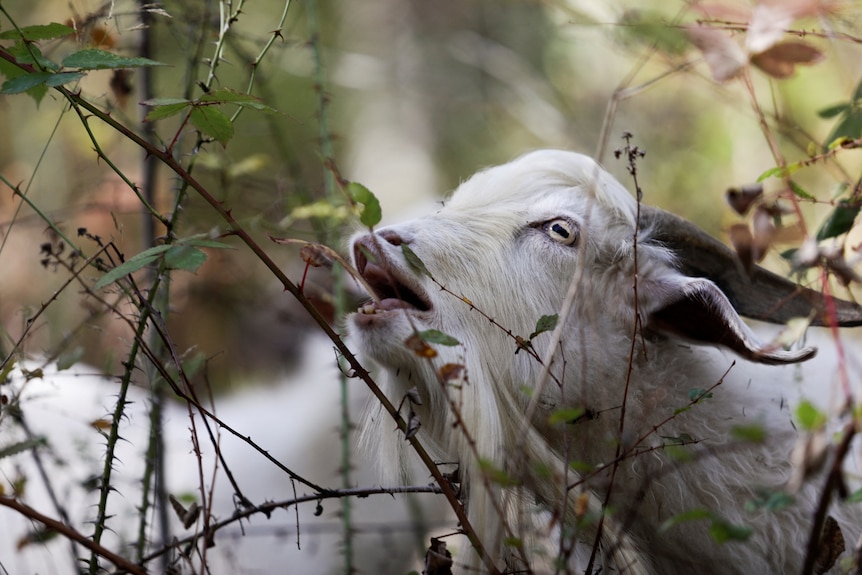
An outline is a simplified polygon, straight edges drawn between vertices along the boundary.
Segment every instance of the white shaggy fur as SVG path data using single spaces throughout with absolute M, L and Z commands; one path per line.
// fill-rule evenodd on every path
M 627 190 L 586 156 L 560 151 L 539 151 L 479 173 L 463 184 L 436 214 L 353 238 L 354 260 L 379 300 L 350 317 L 350 329 L 363 354 L 380 364 L 379 383 L 396 406 L 415 385 L 423 403 L 414 407 L 422 426 L 417 437 L 443 461 L 459 463 L 469 518 L 500 568 L 521 573 L 525 556 L 536 572 L 552 571 L 562 534 L 576 533 L 579 544 L 567 561 L 572 572 L 584 572 L 596 536 L 601 503 L 610 491 L 594 572 L 669 573 L 792 573 L 801 571 L 814 510 L 822 493 L 823 473 L 808 479 L 794 494 L 795 503 L 776 511 L 746 508 L 762 489 L 780 493 L 794 472 L 790 457 L 802 435 L 792 421 L 795 406 L 804 397 L 829 410 L 842 400 L 834 356 L 835 340 L 825 339 L 817 361 L 777 367 L 811 357 L 812 350 L 785 351 L 760 344 L 713 283 L 678 273 L 672 248 L 655 242 L 650 228 L 640 230 L 635 251 L 636 203 Z M 402 480 L 410 449 L 383 409 L 373 404 L 364 425 L 364 439 L 390 482 Z M 553 378 L 539 388 L 543 366 L 515 343 L 511 334 L 528 338 L 541 316 L 560 312 L 572 280 L 577 291 L 555 352 L 546 357 L 550 333 L 539 334 L 531 344 L 549 365 Z M 421 357 L 404 343 L 419 330 L 437 329 L 459 340 L 456 346 L 432 345 L 436 358 Z M 851 551 L 860 533 L 859 508 L 844 503 L 832 509 Z M 753 531 L 746 541 L 716 542 L 710 527 L 747 526 Z M 588 416 L 566 424 L 548 420 L 565 408 L 586 410 Z M 443 382 L 440 368 L 448 363 L 465 366 L 464 380 Z M 762 429 L 764 441 L 740 440 L 739 427 Z M 404 244 L 423 261 L 430 278 L 405 259 Z M 635 315 L 634 271 L 642 327 L 632 344 Z M 664 524 L 694 509 L 710 517 Z M 712 388 L 712 396 L 692 405 L 691 390 Z M 458 564 L 482 567 L 469 551 L 456 556 Z M 690 305 L 667 316 L 661 312 L 682 298 Z M 524 419 L 537 388 L 536 411 L 529 423 Z M 503 541 L 513 537 L 524 542 L 523 554 Z M 859 366 L 850 362 L 850 377 L 858 384 Z M 619 452 L 623 456 L 611 483 L 613 462 Z M 716 324 L 703 327 L 704 313 Z M 675 440 L 687 445 L 667 449 Z

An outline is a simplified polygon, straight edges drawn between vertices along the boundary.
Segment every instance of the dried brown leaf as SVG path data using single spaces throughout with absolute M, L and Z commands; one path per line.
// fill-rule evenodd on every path
M 749 227 L 745 224 L 734 224 L 729 231 L 729 235 L 730 241 L 740 261 L 747 272 L 751 271 L 754 261 L 754 241 Z
M 425 575 L 452 575 L 452 570 L 453 562 L 451 554 L 447 549 L 446 543 L 440 539 L 431 537 L 431 544 L 426 552 L 424 570 Z
M 763 207 L 758 207 L 754 214 L 752 223 L 753 231 L 753 257 L 755 262 L 759 262 L 763 259 L 775 236 L 775 226 L 771 215 Z
M 465 368 L 462 364 L 447 363 L 440 368 L 438 374 L 443 381 L 447 383 L 458 382 L 464 378 Z
M 406 439 L 410 439 L 415 436 L 418 432 L 421 426 L 421 422 L 417 414 L 411 409 L 409 414 L 405 436 Z
M 744 215 L 755 201 L 763 195 L 763 185 L 759 183 L 741 186 L 740 188 L 729 188 L 726 192 L 726 200 L 731 207 L 740 215 Z
M 824 56 L 817 48 L 807 43 L 799 41 L 788 41 L 776 45 L 751 57 L 751 63 L 772 77 L 781 79 L 794 75 L 796 65 L 813 65 L 822 60 Z
M 437 356 L 437 352 L 417 334 L 413 333 L 405 342 L 406 347 L 412 351 L 417 355 L 426 358 L 433 358 Z
M 843 534 L 836 520 L 831 516 L 827 516 L 824 522 L 815 559 L 814 572 L 819 575 L 827 572 L 834 566 L 840 555 L 844 552 L 846 547 Z
M 332 259 L 328 254 L 329 248 L 324 249 L 324 246 L 309 243 L 301 247 L 300 252 L 301 259 L 313 267 L 321 267 L 332 268 Z

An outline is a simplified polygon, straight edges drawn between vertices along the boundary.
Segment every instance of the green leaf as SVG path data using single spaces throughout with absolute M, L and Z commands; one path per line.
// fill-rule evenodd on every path
M 192 110 L 190 116 L 190 120 L 193 125 L 204 134 L 213 138 L 224 146 L 232 137 L 234 133 L 234 127 L 229 117 L 218 109 L 212 106 L 195 106 Z
M 45 83 L 47 87 L 55 87 L 76 81 L 84 77 L 86 74 L 82 72 L 61 72 L 53 74 L 47 79 Z
M 74 33 L 74 29 L 59 23 L 51 23 L 44 25 L 36 25 L 24 27 L 19 30 L 10 30 L 0 33 L 0 40 L 16 39 L 14 40 L 23 39 L 32 42 L 62 37 Z
M 795 411 L 796 420 L 805 431 L 816 431 L 820 429 L 826 424 L 827 416 L 811 403 L 807 400 L 803 400 L 797 407 Z
M 59 372 L 70 368 L 83 358 L 85 349 L 79 345 L 72 350 L 61 354 L 60 355 L 57 360 L 56 365 Z
M 44 57 L 38 47 L 32 44 L 26 44 L 20 42 L 8 50 L 14 57 L 19 64 L 29 64 L 45 70 L 55 71 L 59 70 L 60 66 L 49 59 Z
M 551 425 L 555 425 L 563 423 L 570 423 L 576 421 L 585 414 L 586 410 L 582 407 L 578 407 L 576 408 L 566 408 L 554 410 L 548 418 L 548 423 Z
M 731 428 L 731 436 L 736 439 L 749 442 L 758 443 L 764 442 L 766 438 L 766 431 L 762 426 L 755 424 L 748 425 L 738 425 Z
M 712 524 L 709 531 L 713 539 L 719 543 L 724 543 L 730 541 L 745 541 L 752 535 L 752 529 L 746 526 L 732 524 L 723 519 L 715 519 Z
M 824 150 L 828 150 L 839 145 L 842 138 L 853 139 L 859 138 L 862 134 L 862 107 L 852 107 L 846 112 L 835 126 L 825 141 Z
M 167 251 L 173 246 L 167 245 L 159 245 L 141 252 L 108 272 L 96 282 L 93 289 L 101 289 L 113 283 L 129 274 L 139 270 L 145 267 L 156 260 L 162 253 Z
M 401 244 L 401 249 L 406 261 L 411 268 L 429 277 L 433 277 L 428 270 L 425 265 L 416 253 L 405 243 Z
M 713 393 L 701 388 L 694 388 L 688 391 L 688 399 L 693 402 L 699 402 L 705 399 L 709 399 L 713 397 Z
M 198 101 L 202 103 L 234 104 L 239 106 L 269 113 L 274 113 L 278 111 L 269 106 L 265 105 L 261 99 L 253 95 L 236 91 L 229 88 L 221 88 L 205 94 L 200 97 Z
M 745 509 L 749 512 L 755 512 L 759 510 L 763 510 L 771 512 L 779 511 L 795 503 L 794 497 L 787 493 L 780 491 L 773 491 L 763 488 L 758 488 L 754 499 L 745 503 Z
M 193 237 L 181 240 L 181 244 L 205 248 L 228 249 L 236 249 L 235 247 L 229 244 L 215 240 L 210 239 L 203 237 Z
M 687 522 L 708 519 L 712 518 L 713 514 L 708 510 L 701 508 L 698 508 L 689 510 L 672 517 L 664 521 L 659 527 L 659 533 L 664 532 L 676 525 Z
M 857 86 L 851 101 L 856 102 L 862 101 L 862 80 L 860 80 L 860 82 Z
M 850 104 L 846 103 L 836 104 L 820 110 L 817 113 L 818 116 L 825 119 L 831 118 L 840 114 L 850 108 Z
M 683 445 L 693 443 L 695 440 L 690 434 L 686 433 L 681 433 L 677 436 L 660 436 L 661 438 L 669 441 L 671 445 Z
M 137 57 L 124 57 L 107 51 L 96 49 L 85 49 L 68 55 L 62 62 L 62 66 L 68 68 L 76 68 L 84 70 L 107 69 L 128 68 L 148 66 L 160 66 L 165 64 L 145 58 Z
M 30 439 L 25 440 L 0 448 L 0 459 L 7 457 L 13 456 L 19 453 L 43 446 L 47 444 L 47 442 L 44 437 L 35 437 Z
M 770 177 L 782 174 L 783 170 L 782 166 L 776 166 L 765 171 L 757 178 L 756 182 L 761 182 Z
M 29 73 L 10 62 L 0 58 L 0 72 L 6 79 L 10 80 Z M 40 84 L 28 90 L 27 89 L 27 94 L 34 99 L 38 107 L 38 105 L 47 93 L 47 88 L 44 84 Z M 0 87 L 0 93 L 2 93 L 2 87 Z
M 847 232 L 852 228 L 854 220 L 862 208 L 862 204 L 858 203 L 854 205 L 845 200 L 841 200 L 821 226 L 816 235 L 816 239 L 820 241 L 838 236 Z
M 164 255 L 165 266 L 169 269 L 183 270 L 195 272 L 208 258 L 206 253 L 195 247 L 184 244 L 178 244 L 172 246 Z
M 15 94 L 24 92 L 40 85 L 44 85 L 48 78 L 54 75 L 48 72 L 35 72 L 17 76 L 7 80 L 0 88 L 0 93 L 7 94 Z
M 151 122 L 170 117 L 182 112 L 192 104 L 190 100 L 166 98 L 164 100 L 173 100 L 170 102 L 160 103 L 156 103 L 152 100 L 141 103 L 145 105 L 152 106 L 152 108 L 147 114 L 145 118 L 145 122 Z
M 528 337 L 531 340 L 540 334 L 548 331 L 552 331 L 557 325 L 559 317 L 556 313 L 552 315 L 544 315 L 538 319 L 534 332 Z
M 453 337 L 438 330 L 432 329 L 431 329 L 418 332 L 418 336 L 424 341 L 428 343 L 434 343 L 449 346 L 456 346 L 461 343 Z
M 382 217 L 382 211 L 378 200 L 370 190 L 361 184 L 354 182 L 349 182 L 345 187 L 345 191 L 354 201 L 363 205 L 363 208 L 359 215 L 360 220 L 362 224 L 370 228 L 378 224 Z
M 811 200 L 816 200 L 816 198 L 812 195 L 807 192 L 802 188 L 798 184 L 792 180 L 789 181 L 791 191 L 798 197 L 802 199 Z
M 849 495 L 844 501 L 844 503 L 849 504 L 853 504 L 857 503 L 862 502 L 862 487 Z

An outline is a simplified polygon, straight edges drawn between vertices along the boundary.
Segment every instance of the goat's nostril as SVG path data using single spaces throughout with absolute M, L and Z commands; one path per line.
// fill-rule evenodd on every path
M 379 235 L 388 243 L 394 246 L 401 246 L 404 242 L 403 238 L 396 232 L 391 230 L 383 230 Z

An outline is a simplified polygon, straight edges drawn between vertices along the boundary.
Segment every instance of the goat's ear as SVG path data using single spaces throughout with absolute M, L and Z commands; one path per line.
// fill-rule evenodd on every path
M 742 316 L 769 322 L 783 324 L 793 317 L 812 317 L 812 325 L 829 325 L 834 321 L 839 326 L 845 327 L 862 325 L 862 306 L 856 303 L 835 298 L 831 301 L 834 315 L 826 312 L 828 306 L 822 293 L 801 286 L 756 265 L 747 273 L 732 250 L 690 222 L 671 213 L 650 206 L 642 206 L 641 227 L 649 230 L 650 238 L 670 249 L 675 254 L 680 272 L 691 277 L 708 278 L 714 282 L 728 298 L 737 312 Z
M 646 285 L 645 300 L 649 301 L 650 310 L 647 317 L 647 329 L 670 334 L 700 343 L 720 345 L 727 347 L 742 357 L 756 362 L 768 364 L 784 364 L 804 361 L 814 356 L 817 350 L 809 347 L 788 352 L 776 346 L 762 344 L 739 316 L 723 292 L 709 280 L 675 275 L 672 280 Z

